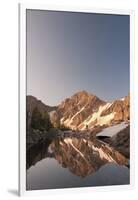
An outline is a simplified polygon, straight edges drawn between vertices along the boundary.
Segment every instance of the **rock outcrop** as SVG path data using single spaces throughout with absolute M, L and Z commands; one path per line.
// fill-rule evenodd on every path
M 105 110 L 101 113 L 101 116 L 103 116 L 107 115 L 111 113 L 115 113 L 114 119 L 112 120 L 116 121 L 120 121 L 129 120 L 129 116 L 130 116 L 129 112 L 130 100 L 129 96 L 126 97 L 120 100 L 115 100 L 109 108 Z
M 89 129 L 95 127 L 93 126 L 102 125 L 109 125 L 123 121 L 128 121 L 129 119 L 130 113 L 129 115 L 130 97 L 128 96 L 123 98 L 119 100 L 116 100 L 112 102 L 106 102 L 100 99 L 96 96 L 88 93 L 86 91 L 82 91 L 77 93 L 70 98 L 65 99 L 62 103 L 58 106 L 57 111 L 59 113 L 61 124 L 63 124 L 68 127 L 72 129 L 76 129 L 83 130 L 89 128 Z
M 61 123 L 62 123 L 67 126 L 68 126 L 73 129 L 75 129 L 85 120 L 95 112 L 98 111 L 99 107 L 100 106 L 105 104 L 105 102 L 100 99 L 96 96 L 88 93 L 89 92 L 83 91 L 82 91 L 75 94 L 70 98 L 65 99 L 58 107 L 58 109 L 57 109 L 61 119 Z
M 108 139 L 107 139 L 106 143 L 107 142 L 112 146 L 118 151 L 125 156 L 125 157 L 130 158 L 130 126 L 127 126 L 126 128 L 122 130 L 113 137 Z

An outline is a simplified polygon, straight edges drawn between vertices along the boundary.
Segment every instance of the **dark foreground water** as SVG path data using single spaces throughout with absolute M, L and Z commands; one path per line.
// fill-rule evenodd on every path
M 48 189 L 75 187 L 101 186 L 112 185 L 118 185 L 129 184 L 129 169 L 125 166 L 127 163 L 127 159 L 122 155 L 118 152 L 114 150 L 109 146 L 96 140 L 92 141 L 88 141 L 84 139 L 70 138 L 63 139 L 57 139 L 53 141 L 47 141 L 44 143 L 39 144 L 30 149 L 27 153 L 27 179 L 26 184 L 27 190 Z

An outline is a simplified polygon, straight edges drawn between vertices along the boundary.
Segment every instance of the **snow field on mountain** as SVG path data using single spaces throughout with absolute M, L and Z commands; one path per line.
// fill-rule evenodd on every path
M 112 137 L 122 130 L 126 128 L 128 125 L 126 122 L 122 122 L 122 123 L 108 127 L 104 129 L 96 135 L 97 137 L 102 136 L 108 137 Z

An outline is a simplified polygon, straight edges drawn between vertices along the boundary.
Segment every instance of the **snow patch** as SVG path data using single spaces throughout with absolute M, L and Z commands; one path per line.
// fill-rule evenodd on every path
M 125 122 L 122 122 L 122 123 L 112 126 L 108 127 L 104 129 L 96 135 L 97 137 L 102 136 L 108 137 L 112 137 L 122 130 L 128 126 L 129 125 Z
M 87 104 L 81 108 L 81 110 L 76 113 L 71 119 L 72 121 L 75 117 L 75 116 L 79 115 L 78 114 L 82 112 L 83 109 L 84 111 L 84 107 L 85 108 Z
M 112 104 L 113 103 L 108 103 L 103 106 L 100 106 L 98 112 L 95 112 L 84 121 L 80 126 L 84 125 L 82 126 L 84 127 L 80 130 L 84 130 L 87 124 L 89 127 L 90 129 L 91 127 L 89 125 L 96 120 L 97 120 L 96 124 L 100 125 L 107 124 L 114 118 L 115 113 L 110 113 L 110 114 L 105 116 L 101 116 L 101 113 L 105 110 L 109 108 Z
M 121 101 L 124 101 L 125 99 L 126 98 L 121 98 Z
M 75 128 L 75 126 L 72 126 L 71 123 L 72 123 L 74 118 L 80 113 L 83 111 L 87 104 L 80 109 L 82 110 L 80 110 L 76 113 L 75 114 L 71 119 L 68 119 L 64 121 L 64 117 L 60 119 L 62 120 L 60 120 L 61 122 L 62 123 L 67 126 L 73 128 Z
M 105 159 L 109 161 L 110 162 L 115 162 L 115 160 L 109 155 L 105 153 L 102 149 L 103 148 L 98 148 L 93 146 L 92 148 L 94 148 L 92 149 L 99 152 L 99 155 L 101 159 Z
M 64 141 L 65 143 L 71 145 L 74 149 L 75 150 L 79 153 L 82 158 L 87 162 L 87 161 L 84 156 L 82 152 L 80 151 L 73 145 L 72 141 L 73 140 L 69 138 L 65 138 Z

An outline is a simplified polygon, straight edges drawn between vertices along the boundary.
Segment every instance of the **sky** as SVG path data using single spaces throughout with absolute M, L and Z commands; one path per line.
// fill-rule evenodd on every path
M 58 105 L 66 98 L 71 96 L 76 92 L 84 90 L 97 96 L 103 100 L 110 101 L 126 96 L 129 92 L 129 69 L 130 65 L 129 48 L 129 15 L 123 15 L 100 14 L 88 13 L 63 12 L 55 11 L 33 10 L 27 10 L 27 31 L 26 29 L 27 38 L 27 95 L 32 95 L 41 100 L 48 105 Z

